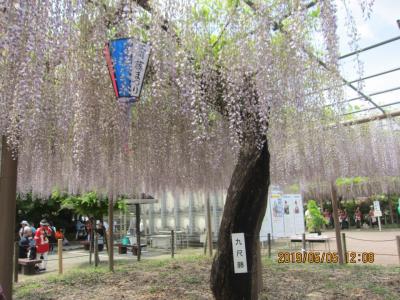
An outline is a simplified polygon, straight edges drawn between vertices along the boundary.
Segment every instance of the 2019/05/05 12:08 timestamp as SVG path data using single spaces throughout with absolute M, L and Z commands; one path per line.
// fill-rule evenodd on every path
M 308 252 L 306 251 L 302 252 L 278 252 L 278 263 L 339 263 L 339 256 L 337 252 L 320 252 L 316 251 Z M 344 260 L 348 263 L 374 263 L 375 259 L 375 254 L 372 252 L 358 252 L 350 251 L 346 253 Z

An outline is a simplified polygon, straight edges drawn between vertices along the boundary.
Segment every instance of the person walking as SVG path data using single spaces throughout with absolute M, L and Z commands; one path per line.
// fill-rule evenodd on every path
M 358 206 L 355 212 L 354 217 L 356 224 L 356 228 L 361 228 L 361 224 L 362 214 L 359 207 Z
M 36 246 L 37 250 L 37 254 L 42 260 L 42 262 L 39 268 L 40 272 L 46 270 L 48 253 L 49 251 L 49 237 L 51 236 L 52 232 L 51 227 L 50 229 L 49 224 L 46 219 L 42 219 L 40 223 L 40 227 L 36 230 L 35 237 Z

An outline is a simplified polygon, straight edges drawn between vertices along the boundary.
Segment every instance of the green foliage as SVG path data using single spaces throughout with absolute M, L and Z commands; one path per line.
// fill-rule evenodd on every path
M 89 192 L 84 194 L 75 196 L 70 196 L 62 200 L 62 210 L 64 208 L 73 210 L 76 214 L 83 215 L 93 217 L 97 219 L 102 219 L 104 215 L 108 214 L 108 198 L 99 196 L 96 192 Z M 114 209 L 117 209 L 126 211 L 127 208 L 125 203 L 121 197 L 114 205 Z
M 317 6 L 317 8 L 313 10 L 310 11 L 309 15 L 314 18 L 318 18 L 320 16 L 320 12 L 321 12 L 320 6 Z
M 52 221 L 57 228 L 63 228 L 67 231 L 73 231 L 73 226 L 71 221 L 73 216 L 73 212 L 67 209 L 63 210 L 61 208 L 61 200 L 64 196 L 59 191 L 55 190 L 50 197 L 46 199 L 36 198 L 31 193 L 23 194 L 19 194 L 17 197 L 17 216 L 16 214 L 17 229 L 19 226 L 19 221 L 26 220 L 35 224 L 37 227 L 41 219 L 46 218 L 50 221 Z
M 324 224 L 326 224 L 326 221 L 321 213 L 319 208 L 314 200 L 309 200 L 307 204 L 308 216 L 306 216 L 306 221 L 307 227 L 309 232 L 320 232 Z
M 292 184 L 294 185 L 290 185 L 289 188 L 289 192 L 292 193 L 299 193 L 300 191 L 300 185 L 298 184 Z
M 364 177 L 358 176 L 357 177 L 353 177 L 347 178 L 349 177 L 343 177 L 337 178 L 336 183 L 337 187 L 346 186 L 358 185 L 368 182 L 369 178 L 368 177 Z

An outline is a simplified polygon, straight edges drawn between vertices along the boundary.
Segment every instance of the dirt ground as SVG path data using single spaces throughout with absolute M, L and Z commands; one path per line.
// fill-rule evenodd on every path
M 85 263 L 62 276 L 50 275 L 41 278 L 35 277 L 15 285 L 15 299 L 114 299 L 159 300 L 194 299 L 213 299 L 209 287 L 209 280 L 211 264 L 211 259 L 201 255 L 186 255 L 182 253 L 174 259 L 166 258 L 145 260 L 138 262 L 131 260 L 118 260 L 115 273 L 109 273 L 105 264 L 95 269 Z M 399 299 L 400 291 L 400 267 L 390 267 L 375 265 L 352 265 L 340 266 L 336 264 L 278 264 L 275 259 L 263 258 L 263 287 L 261 299 Z
M 358 253 L 369 252 L 374 253 L 374 257 L 375 259 L 374 264 L 383 265 L 390 265 L 399 266 L 400 260 L 398 253 L 396 241 L 396 236 L 400 236 L 400 229 L 386 229 L 380 232 L 377 230 L 360 230 L 354 229 L 352 230 L 343 230 L 346 236 L 347 251 L 354 251 Z M 336 251 L 336 246 L 335 231 L 327 231 L 322 234 L 330 237 L 328 250 L 321 244 L 315 248 L 324 251 Z
M 212 299 L 209 283 L 211 260 L 202 255 L 203 249 L 194 249 L 180 250 L 174 259 L 164 252 L 150 251 L 143 253 L 143 261 L 137 262 L 136 257 L 131 255 L 116 255 L 117 266 L 114 274 L 108 272 L 106 251 L 99 256 L 103 264 L 96 269 L 88 264 L 88 252 L 81 249 L 63 252 L 64 275 L 58 276 L 58 263 L 56 254 L 50 255 L 47 270 L 44 274 L 29 276 L 19 275 L 19 283 L 15 285 L 15 299 L 154 299 Z M 266 248 L 262 252 L 264 256 L 262 299 L 400 299 L 400 275 L 399 258 L 397 254 L 396 237 L 400 235 L 400 230 L 382 230 L 357 230 L 345 231 L 348 251 L 371 252 L 375 253 L 375 262 L 371 264 L 356 263 L 343 266 L 336 264 L 278 264 L 277 260 L 279 251 L 299 251 L 300 244 L 290 245 L 288 240 L 280 240 L 273 243 L 271 260 L 266 257 Z M 322 233 L 330 238 L 328 245 L 316 244 L 313 251 L 337 251 L 334 231 Z

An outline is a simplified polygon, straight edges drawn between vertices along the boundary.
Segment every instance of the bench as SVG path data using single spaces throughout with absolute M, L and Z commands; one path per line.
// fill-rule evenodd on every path
M 90 241 L 84 240 L 86 241 L 80 241 L 80 244 L 84 246 L 84 250 L 85 250 L 89 251 L 90 249 Z M 103 251 L 104 247 L 104 244 L 98 244 L 98 249 L 99 251 Z M 92 254 L 94 251 L 94 249 L 92 249 Z
M 133 255 L 137 255 L 137 251 L 138 249 L 137 245 L 124 245 L 120 243 L 114 245 L 118 247 L 118 254 L 127 254 L 127 250 L 130 249 L 131 249 Z M 140 246 L 141 250 L 148 246 L 145 244 L 141 244 Z
M 328 251 L 330 251 L 329 238 L 326 236 L 306 236 L 305 241 L 305 242 L 309 244 L 309 247 L 311 251 L 313 248 L 313 244 L 318 243 L 323 243 L 325 247 L 325 251 L 328 245 Z M 291 244 L 294 243 L 302 243 L 302 238 L 300 237 L 291 237 L 290 239 L 290 243 Z M 292 248 L 291 245 L 290 245 L 290 249 Z
M 36 273 L 35 270 L 35 266 L 43 261 L 39 259 L 32 260 L 28 259 L 20 258 L 18 260 L 18 264 L 22 266 L 22 273 L 25 275 L 32 275 Z
M 90 242 L 86 240 L 85 241 L 81 241 L 80 244 L 82 244 L 84 246 L 84 250 L 89 250 L 90 248 Z

